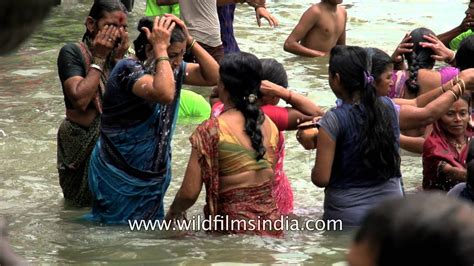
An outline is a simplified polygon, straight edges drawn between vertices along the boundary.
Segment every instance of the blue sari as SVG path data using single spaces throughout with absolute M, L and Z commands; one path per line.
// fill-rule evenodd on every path
M 131 89 L 136 81 L 146 73 L 144 67 L 135 61 L 129 59 L 119 62 L 111 74 L 104 97 L 104 111 L 101 123 L 101 136 L 92 153 L 89 169 L 89 185 L 93 198 L 93 204 L 92 213 L 86 216 L 87 220 L 108 224 L 126 224 L 130 220 L 155 220 L 164 218 L 163 198 L 171 180 L 171 142 L 177 118 L 180 95 L 186 65 L 184 61 L 175 75 L 176 85 L 175 97 L 172 103 L 166 105 L 154 103 L 150 104 L 132 93 Z

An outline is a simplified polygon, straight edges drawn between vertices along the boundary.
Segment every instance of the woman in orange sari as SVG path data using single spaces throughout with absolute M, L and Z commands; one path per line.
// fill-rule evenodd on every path
M 204 183 L 206 188 L 206 205 L 204 209 L 205 219 L 223 220 L 219 223 L 211 222 L 212 225 L 218 224 L 222 226 L 213 227 L 211 231 L 226 233 L 248 233 L 262 235 L 280 236 L 283 232 L 270 227 L 262 228 L 257 225 L 265 223 L 274 222 L 281 217 L 272 194 L 272 186 L 279 134 L 278 129 L 269 118 L 265 116 L 258 106 L 256 99 L 261 83 L 261 63 L 255 56 L 247 53 L 233 53 L 225 56 L 221 61 L 219 73 L 220 79 L 218 84 L 219 96 L 225 106 L 223 111 L 218 117 L 209 119 L 201 124 L 190 137 L 192 151 L 182 184 L 166 216 L 166 220 L 173 220 L 184 216 L 184 212 L 194 204 L 198 197 Z

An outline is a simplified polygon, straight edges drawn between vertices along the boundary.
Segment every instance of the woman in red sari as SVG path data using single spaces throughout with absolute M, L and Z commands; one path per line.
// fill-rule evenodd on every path
M 167 214 L 166 219 L 171 220 L 183 217 L 185 211 L 195 203 L 204 184 L 206 188 L 206 205 L 204 209 L 205 219 L 210 219 L 213 226 L 212 231 L 226 233 L 248 233 L 262 235 L 281 236 L 283 232 L 274 228 L 258 226 L 269 222 L 274 225 L 277 220 L 281 218 L 281 214 L 276 205 L 272 192 L 272 188 L 279 133 L 277 128 L 270 119 L 263 114 L 257 103 L 257 96 L 261 83 L 261 75 L 262 67 L 258 58 L 248 53 L 234 53 L 225 56 L 220 63 L 218 90 L 220 98 L 224 104 L 224 109 L 218 117 L 209 119 L 201 124 L 189 138 L 193 147 L 182 184 Z M 214 223 L 218 219 L 221 223 Z
M 465 94 L 452 105 L 448 112 L 433 124 L 433 129 L 430 135 L 425 141 L 423 149 L 423 189 L 435 189 L 448 191 L 457 184 L 466 180 L 466 173 L 465 164 L 467 153 L 467 144 L 473 133 L 471 129 L 468 125 L 470 120 L 470 105 L 471 99 L 470 94 Z

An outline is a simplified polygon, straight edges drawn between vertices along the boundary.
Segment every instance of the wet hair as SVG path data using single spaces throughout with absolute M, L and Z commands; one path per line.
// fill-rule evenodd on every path
M 120 0 L 95 0 L 93 5 L 91 8 L 88 16 L 92 17 L 96 22 L 98 21 L 105 16 L 106 13 L 109 13 L 117 11 L 121 11 L 125 13 L 125 14 L 129 14 L 128 13 L 126 8 Z M 91 37 L 91 33 L 86 29 L 86 31 L 83 37 L 83 41 L 90 37 Z
M 375 265 L 387 266 L 396 265 L 429 265 L 433 266 L 450 265 L 455 266 L 474 265 L 474 213 L 472 207 L 467 203 L 438 193 L 419 193 L 402 198 L 389 200 L 371 210 L 364 219 L 355 236 L 354 243 L 366 243 L 375 254 Z
M 474 36 L 470 36 L 461 41 L 460 45 L 455 57 L 457 66 L 461 71 L 470 68 L 474 68 Z
M 387 67 L 393 66 L 393 62 L 390 56 L 385 52 L 377 48 L 367 48 L 367 51 L 368 55 L 372 61 L 372 65 L 371 72 L 376 82 L 380 81 L 382 77 L 382 74 L 389 68 Z
M 409 77 L 406 81 L 405 84 L 409 92 L 417 94 L 420 88 L 417 80 L 418 74 L 419 69 L 430 69 L 434 68 L 435 60 L 431 57 L 434 53 L 431 48 L 424 48 L 418 43 L 427 41 L 423 36 L 424 35 L 434 34 L 433 31 L 426 28 L 418 28 L 409 33 L 412 37 L 412 43 L 414 44 L 412 52 L 404 54 L 408 64 L 408 69 Z
M 263 142 L 263 136 L 261 130 L 261 126 L 265 120 L 263 113 L 258 106 L 256 102 L 250 104 L 248 96 L 251 94 L 257 95 L 260 89 L 262 77 L 262 65 L 260 61 L 256 56 L 249 53 L 242 52 L 240 53 L 233 53 L 225 55 L 220 62 L 219 75 L 225 89 L 230 94 L 230 99 L 235 105 L 236 109 L 240 111 L 245 118 L 245 132 L 250 137 L 253 149 L 257 152 L 256 161 L 262 159 L 266 151 Z
M 147 17 L 143 17 L 138 23 L 137 29 L 140 33 L 137 38 L 133 41 L 135 51 L 137 58 L 141 61 L 146 61 L 146 46 L 149 42 L 145 32 L 142 28 L 145 27 L 152 31 L 153 25 L 153 20 Z M 186 39 L 183 29 L 178 25 L 176 24 L 171 34 L 170 39 L 171 44 L 178 42 L 184 42 Z
M 267 58 L 263 59 L 259 59 L 262 65 L 262 80 L 268 80 L 276 84 L 285 88 L 288 88 L 288 79 L 286 71 L 283 65 L 276 60 L 272 58 Z
M 359 139 L 356 145 L 366 167 L 376 170 L 378 174 L 373 178 L 379 178 L 386 180 L 395 176 L 399 175 L 400 167 L 400 156 L 396 145 L 397 141 L 393 127 L 395 125 L 387 124 L 387 118 L 392 116 L 389 107 L 384 104 L 381 97 L 377 97 L 375 88 L 369 80 L 370 75 L 371 63 L 364 48 L 353 46 L 344 46 L 338 45 L 332 49 L 330 54 L 329 71 L 332 76 L 338 73 L 344 90 L 352 97 L 356 94 L 360 94 L 360 104 L 355 104 L 351 111 L 357 116 L 361 118 L 357 122 L 360 130 Z M 391 123 L 398 123 L 396 120 Z

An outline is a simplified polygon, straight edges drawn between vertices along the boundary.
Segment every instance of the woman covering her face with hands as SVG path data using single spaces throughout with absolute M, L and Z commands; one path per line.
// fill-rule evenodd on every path
M 88 186 L 88 163 L 90 155 L 99 135 L 99 123 L 102 110 L 102 98 L 110 71 L 118 60 L 122 59 L 129 48 L 127 28 L 127 13 L 125 8 L 119 0 L 96 0 L 85 22 L 86 30 L 81 42 L 67 44 L 61 49 L 57 60 L 58 72 L 63 91 L 66 110 L 66 117 L 62 122 L 59 128 L 57 138 L 57 165 L 60 183 L 66 202 L 78 206 L 89 206 L 91 202 L 91 197 Z
M 93 221 L 109 224 L 122 224 L 131 219 L 155 220 L 164 218 L 163 198 L 171 179 L 171 141 L 176 121 L 182 84 L 201 86 L 211 86 L 217 84 L 218 72 L 218 65 L 212 57 L 190 37 L 184 23 L 173 15 L 162 17 L 156 17 L 153 22 L 146 18 L 141 19 L 138 26 L 140 33 L 134 43 L 137 59 L 128 59 L 120 61 L 111 73 L 104 98 L 103 115 L 101 121 L 101 136 L 92 154 L 89 171 L 89 183 L 93 198 L 93 206 L 92 213 L 88 218 Z M 197 57 L 199 64 L 185 63 L 182 59 L 186 49 L 191 50 Z

